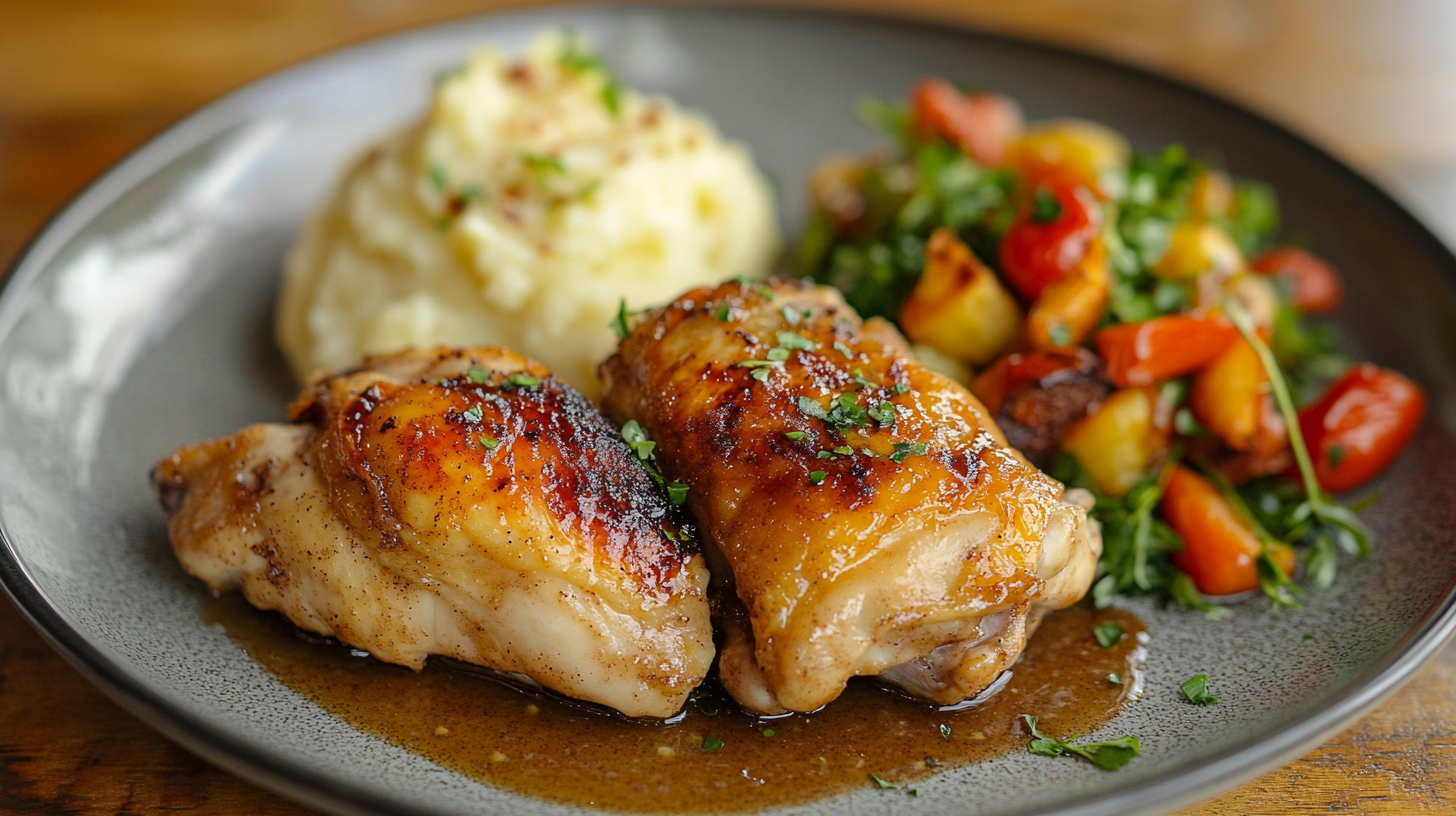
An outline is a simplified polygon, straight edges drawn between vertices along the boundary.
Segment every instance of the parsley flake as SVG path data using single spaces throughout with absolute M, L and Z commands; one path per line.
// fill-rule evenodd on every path
M 771 737 L 775 736 L 775 730 L 771 729 L 766 729 L 761 733 L 765 737 Z
M 774 347 L 769 350 L 766 358 L 770 361 L 778 362 L 787 361 L 790 355 L 789 349 L 780 347 Z
M 875 784 L 877 788 L 883 790 L 894 789 L 898 789 L 898 785 L 886 781 L 874 773 L 869 773 L 870 780 Z
M 952 732 L 952 730 L 950 726 L 946 724 L 939 724 L 939 732 L 943 739 L 949 740 Z
M 893 393 L 898 396 L 906 393 L 910 391 L 910 388 L 907 384 L 896 382 L 892 388 Z
M 1123 681 L 1121 679 L 1116 673 L 1111 673 L 1107 675 L 1107 679 L 1109 683 L 1117 685 L 1121 685 Z
M 523 390 L 534 389 L 538 387 L 542 384 L 542 380 L 536 377 L 523 373 L 516 373 L 508 376 L 502 380 L 501 386 L 508 390 Z
M 481 366 L 472 366 L 467 373 L 467 378 L 469 382 L 476 384 L 483 384 L 488 382 L 490 373 L 489 369 Z
M 853 359 L 854 354 L 851 348 L 846 344 L 841 341 L 835 341 L 833 344 L 833 348 L 843 354 L 848 358 Z
M 872 407 L 867 411 L 868 415 L 883 427 L 887 427 L 891 426 L 895 423 L 897 415 L 897 410 L 894 404 L 887 402 L 883 402 L 876 406 Z
M 827 475 L 825 471 L 817 470 L 811 472 L 809 475 L 810 482 L 817 485 L 822 483 Z
M 679 482 L 673 482 L 667 486 L 667 491 L 670 502 L 674 505 L 681 505 L 685 503 L 687 498 L 689 489 L 686 484 Z
M 1112 621 L 1105 621 L 1094 626 L 1092 631 L 1099 645 L 1105 649 L 1110 649 L 1116 646 L 1122 639 L 1124 631 L 1121 625 Z
M 928 446 L 924 443 L 912 443 L 898 442 L 894 444 L 894 451 L 889 458 L 896 463 L 903 463 L 910 455 L 925 455 Z
M 1031 753 L 1043 756 L 1054 757 L 1069 754 L 1080 757 L 1107 771 L 1118 770 L 1140 754 L 1140 745 L 1137 738 L 1129 736 L 1102 742 L 1074 746 L 1069 741 L 1048 736 L 1037 728 L 1037 717 L 1023 715 L 1033 739 L 1029 747 Z
M 631 328 L 628 323 L 628 317 L 630 313 L 627 308 L 625 297 L 619 300 L 619 305 L 617 313 L 610 325 L 610 326 L 620 339 L 624 339 L 629 336 L 631 332 Z
M 715 312 L 716 318 L 720 321 L 726 322 L 730 320 L 731 312 L 731 307 L 726 304 L 718 306 Z
M 706 735 L 700 750 L 706 752 L 714 752 L 720 750 L 724 745 L 723 741 L 710 734 Z
M 467 422 L 471 424 L 477 424 L 483 419 L 483 407 L 479 404 L 475 404 L 461 414 L 462 418 Z
M 786 322 L 791 326 L 796 326 L 800 322 L 801 316 L 799 312 L 791 307 L 786 306 L 782 308 L 781 312 Z
M 776 336 L 778 346 L 786 349 L 793 350 L 812 351 L 818 349 L 818 344 L 804 337 L 797 332 L 793 331 L 777 331 Z
M 498 439 L 489 435 L 481 434 L 478 438 L 479 443 L 487 450 L 493 450 L 497 448 L 500 443 Z
M 543 180 L 553 174 L 565 173 L 566 168 L 559 158 L 536 154 L 526 153 L 522 155 L 522 160 L 528 170 L 537 176 L 538 180 Z
M 1209 693 L 1207 689 L 1209 678 L 1208 674 L 1198 674 L 1183 682 L 1180 688 L 1185 697 L 1191 702 L 1197 705 L 1204 706 L 1213 705 L 1219 703 L 1219 698 Z
M 795 441 L 804 439 L 807 433 L 800 431 L 792 431 L 790 432 L 785 432 L 784 435 L 787 438 Z
M 1032 221 L 1038 224 L 1048 224 L 1054 222 L 1060 218 L 1063 208 L 1062 204 L 1050 189 L 1040 186 L 1036 191 L 1031 214 Z

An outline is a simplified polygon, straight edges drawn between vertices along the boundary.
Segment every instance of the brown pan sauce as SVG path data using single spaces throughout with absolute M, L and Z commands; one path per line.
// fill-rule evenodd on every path
M 937 772 L 1025 749 L 1029 739 L 1020 715 L 1038 716 L 1043 731 L 1058 736 L 1089 733 L 1110 721 L 1135 687 L 1143 624 L 1129 613 L 1081 605 L 1047 616 L 1005 686 L 983 703 L 958 711 L 942 711 L 856 679 L 839 699 L 817 712 L 767 720 L 745 715 L 718 693 L 703 694 L 672 724 L 630 721 L 548 695 L 526 692 L 437 660 L 420 672 L 380 662 L 334 643 L 301 633 L 279 615 L 256 611 L 235 593 L 203 601 L 204 620 L 223 627 L 231 638 L 281 682 L 355 727 L 468 776 L 510 791 L 557 802 L 621 811 L 694 813 L 754 810 L 803 802 L 877 785 L 871 775 L 902 788 L 882 791 L 887 796 L 904 796 Z M 1093 636 L 1092 627 L 1104 621 L 1117 621 L 1127 633 L 1115 647 L 1104 650 Z M 705 742 L 722 741 L 718 750 L 704 751 Z

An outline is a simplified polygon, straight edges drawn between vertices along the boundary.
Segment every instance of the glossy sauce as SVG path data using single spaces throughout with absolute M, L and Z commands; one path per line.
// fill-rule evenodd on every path
M 892 784 L 918 783 L 943 770 L 1026 749 L 1028 742 L 1021 714 L 1038 716 L 1042 730 L 1058 736 L 1088 733 L 1109 721 L 1136 689 L 1141 622 L 1126 612 L 1094 609 L 1085 603 L 1047 617 L 1003 688 L 983 703 L 960 711 L 941 711 L 856 679 L 839 699 L 819 711 L 772 719 L 753 718 L 710 695 L 688 705 L 685 717 L 672 724 L 633 722 L 545 695 L 524 692 L 447 663 L 432 661 L 422 673 L 384 663 L 293 628 L 282 616 L 253 609 L 235 593 L 203 601 L 203 619 L 223 627 L 231 638 L 280 681 L 355 727 L 468 776 L 508 790 L 552 801 L 623 811 L 697 813 L 753 810 L 804 802 L 874 785 L 871 773 Z M 1110 620 L 1121 624 L 1127 635 L 1112 649 L 1102 649 L 1092 634 L 1093 625 Z M 709 735 L 723 744 L 715 751 L 702 750 Z

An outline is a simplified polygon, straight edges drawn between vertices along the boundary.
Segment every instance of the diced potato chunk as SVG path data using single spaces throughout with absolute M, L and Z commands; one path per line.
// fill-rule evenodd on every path
M 1155 418 L 1157 395 L 1153 387 L 1122 389 L 1105 399 L 1095 412 L 1069 429 L 1062 439 L 1062 449 L 1074 456 L 1091 478 L 1099 490 L 1111 496 L 1122 496 L 1140 479 L 1167 444 L 1167 431 L 1159 428 Z
M 1230 275 L 1245 268 L 1244 258 L 1237 245 L 1225 231 L 1214 224 L 1203 222 L 1184 222 L 1173 229 L 1167 250 L 1153 267 L 1153 272 L 1163 278 L 1176 281 L 1193 281 L 1206 272 L 1216 272 L 1223 276 Z
M 1234 451 L 1268 454 L 1278 451 L 1287 442 L 1287 430 L 1278 413 L 1271 394 L 1268 378 L 1256 352 L 1248 342 L 1240 338 L 1197 375 L 1189 395 L 1189 407 L 1200 423 Z
M 1082 119 L 1064 118 L 1030 125 L 1012 145 L 1008 153 L 1008 163 L 1019 171 L 1028 187 L 1051 182 L 1061 182 L 1085 186 L 1105 199 L 1113 196 L 1131 152 L 1127 140 L 1118 132 L 1103 125 Z
M 971 366 L 983 365 L 996 357 L 1017 337 L 1022 317 L 1021 308 L 992 272 L 950 230 L 942 229 L 934 233 L 927 244 L 925 269 L 916 287 L 901 309 L 900 324 L 912 342 L 930 347 L 952 359 Z

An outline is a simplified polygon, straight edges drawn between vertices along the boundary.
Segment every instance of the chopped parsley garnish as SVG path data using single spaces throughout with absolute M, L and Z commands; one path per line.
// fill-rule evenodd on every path
M 786 322 L 791 326 L 797 326 L 801 319 L 801 314 L 796 310 L 788 306 L 782 308 L 781 312 Z
M 1121 685 L 1123 681 L 1121 679 L 1116 673 L 1111 673 L 1107 675 L 1107 679 L 1109 683 L 1117 685 Z
M 888 457 L 895 463 L 902 463 L 912 455 L 925 455 L 928 446 L 924 443 L 916 443 L 898 442 L 894 444 L 894 452 Z
M 523 390 L 534 389 L 538 387 L 542 384 L 542 380 L 536 377 L 523 373 L 515 373 L 504 378 L 501 383 L 502 387 L 508 390 Z
M 811 472 L 809 476 L 810 482 L 817 485 L 823 482 L 827 475 L 825 471 L 817 470 Z
M 794 350 L 813 351 L 817 349 L 818 345 L 794 331 L 777 331 L 776 336 L 778 346 L 785 349 Z
M 785 432 L 784 435 L 788 439 L 797 441 L 805 438 L 806 433 L 801 431 L 793 431 L 789 432 Z
M 559 158 L 527 153 L 522 155 L 522 160 L 526 167 L 539 179 L 543 180 L 553 174 L 565 173 L 566 168 Z
M 824 422 L 830 429 L 843 434 L 855 428 L 861 428 L 870 425 L 871 417 L 868 411 L 859 405 L 859 396 L 853 393 L 843 393 L 831 400 L 831 407 L 827 410 L 817 401 L 805 395 L 798 398 L 797 406 L 801 413 Z
M 846 344 L 841 341 L 835 341 L 833 344 L 833 348 L 843 354 L 848 358 L 853 358 L 854 354 L 851 348 Z
M 1100 646 L 1105 649 L 1110 649 L 1116 646 L 1122 639 L 1124 631 L 1121 625 L 1112 621 L 1106 621 L 1093 626 L 1093 634 Z
M 722 748 L 725 744 L 718 738 L 710 734 L 705 736 L 701 749 L 703 752 L 715 752 Z
M 725 303 L 716 308 L 715 313 L 716 318 L 720 321 L 726 322 L 730 320 L 731 312 L 731 307 Z
M 609 325 L 620 339 L 624 339 L 629 336 L 631 332 L 631 328 L 628 322 L 628 316 L 632 313 L 628 311 L 625 297 L 619 300 L 619 307 L 616 315 Z
M 622 426 L 621 433 L 622 437 L 641 461 L 647 461 L 652 458 L 657 443 L 650 440 L 645 432 L 636 420 L 629 420 Z
M 675 505 L 681 505 L 685 503 L 687 498 L 689 489 L 687 485 L 683 483 L 675 481 L 667 486 L 667 491 L 670 502 Z
M 895 395 L 902 395 L 910 391 L 910 387 L 906 384 L 897 382 L 893 385 L 892 390 Z
M 1198 674 L 1183 682 L 1180 687 L 1183 694 L 1189 701 L 1197 705 L 1204 706 L 1213 705 L 1219 703 L 1219 698 L 1209 693 L 1207 689 L 1209 678 L 1208 674 Z
M 898 785 L 889 782 L 883 779 L 874 773 L 870 772 L 868 775 L 870 779 L 877 788 L 882 790 L 899 789 Z
M 939 724 L 939 732 L 943 739 L 949 740 L 952 732 L 951 726 L 944 724 Z
M 761 733 L 765 737 L 771 737 L 775 736 L 775 730 L 771 729 L 766 729 Z
M 467 378 L 469 382 L 476 384 L 483 384 L 489 382 L 490 370 L 481 366 L 472 366 L 467 373 Z
M 1140 754 L 1140 745 L 1137 737 L 1127 736 L 1112 740 L 1073 746 L 1070 741 L 1051 737 L 1040 731 L 1037 726 L 1037 717 L 1023 715 L 1033 739 L 1029 747 L 1030 752 L 1037 755 L 1053 757 L 1069 754 L 1080 757 L 1107 771 L 1118 770 Z
M 1048 224 L 1054 222 L 1060 218 L 1063 208 L 1061 203 L 1056 196 L 1049 188 L 1039 187 L 1035 193 L 1031 215 L 1032 221 L 1039 224 Z
M 766 356 L 769 361 L 778 362 L 782 362 L 788 360 L 790 352 L 787 348 L 775 347 L 769 350 Z
M 489 435 L 481 434 L 478 438 L 479 443 L 487 450 L 493 450 L 497 448 L 500 443 L 498 439 Z
M 605 80 L 600 95 L 604 105 L 613 116 L 619 116 L 621 111 L 621 85 L 599 56 L 582 49 L 573 31 L 568 30 L 563 34 L 564 44 L 557 61 L 562 67 L 574 73 L 599 72 Z
M 853 380 L 859 389 L 870 389 L 874 387 L 874 384 L 864 377 L 862 369 L 856 369 L 852 372 Z
M 483 407 L 479 404 L 475 404 L 461 414 L 462 418 L 467 422 L 471 424 L 478 424 L 483 418 Z
M 897 416 L 897 410 L 894 404 L 887 402 L 883 402 L 866 410 L 868 416 L 883 427 L 887 427 L 891 426 L 895 423 Z

